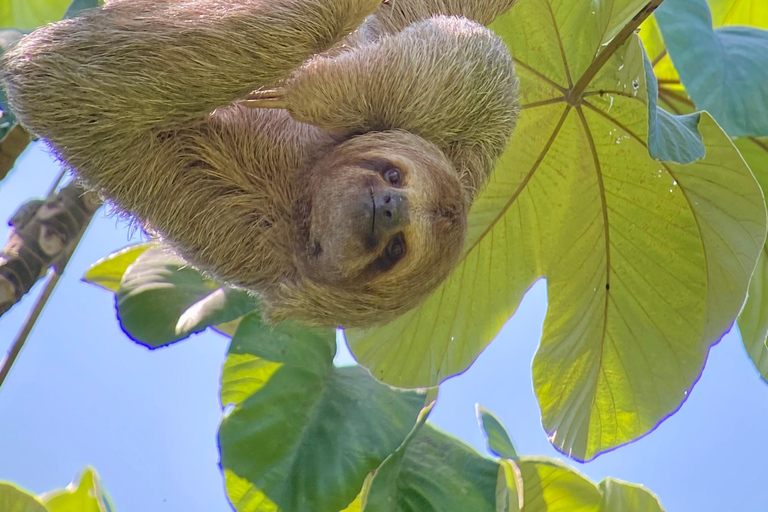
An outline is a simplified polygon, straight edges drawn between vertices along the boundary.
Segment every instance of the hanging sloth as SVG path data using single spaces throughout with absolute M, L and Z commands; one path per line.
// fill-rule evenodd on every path
M 54 152 L 83 179 L 124 212 L 135 216 L 196 267 L 223 282 L 258 293 L 269 321 L 295 318 L 317 326 L 370 326 L 386 322 L 421 303 L 449 274 L 462 256 L 468 211 L 510 138 L 519 110 L 512 60 L 502 40 L 483 26 L 510 7 L 514 0 L 354 0 L 116 0 L 79 16 L 37 29 L 4 55 L 0 75 L 13 111 L 25 128 L 47 140 Z

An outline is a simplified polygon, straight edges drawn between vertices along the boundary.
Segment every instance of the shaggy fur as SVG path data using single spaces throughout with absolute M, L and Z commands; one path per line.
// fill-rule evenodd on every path
M 461 256 L 467 212 L 477 190 L 483 185 L 513 130 L 518 111 L 513 65 L 504 44 L 487 29 L 466 19 L 445 16 L 426 19 L 435 14 L 461 15 L 486 23 L 508 8 L 513 0 L 393 0 L 380 7 L 381 0 L 116 0 L 76 18 L 38 29 L 5 54 L 0 75 L 12 108 L 27 128 L 45 138 L 66 163 L 110 200 L 154 230 L 197 267 L 223 281 L 259 293 L 269 319 L 296 318 L 317 325 L 366 326 L 383 323 L 420 303 L 448 274 Z M 410 221 L 400 232 L 407 242 L 406 255 L 389 269 L 377 264 L 388 240 L 377 241 L 375 249 L 362 249 L 360 228 L 350 207 L 381 174 L 371 163 L 382 161 L 403 171 Z M 288 110 L 252 109 L 233 102 L 256 89 L 284 88 Z M 359 31 L 351 33 L 373 12 Z

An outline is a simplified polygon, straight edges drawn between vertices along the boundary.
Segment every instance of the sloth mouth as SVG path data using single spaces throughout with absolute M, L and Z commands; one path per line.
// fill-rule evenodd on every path
M 373 187 L 370 187 L 369 190 L 372 203 L 372 214 L 371 219 L 372 217 L 371 229 L 371 233 L 375 238 L 375 228 L 376 208 Z

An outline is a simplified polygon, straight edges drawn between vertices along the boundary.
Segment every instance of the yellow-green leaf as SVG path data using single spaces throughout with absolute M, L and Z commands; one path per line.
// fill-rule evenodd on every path
M 611 478 L 607 478 L 600 483 L 600 489 L 603 494 L 599 510 L 599 512 L 664 512 L 658 500 L 658 498 L 645 488 L 641 486 L 624 482 Z
M 768 9 L 764 0 L 707 0 L 712 12 L 713 22 L 715 27 L 731 25 L 741 25 L 752 26 L 760 28 L 768 29 Z
M 93 264 L 83 276 L 83 280 L 112 292 L 117 292 L 124 274 L 130 265 L 134 263 L 138 257 L 153 245 L 148 243 L 130 246 L 109 255 Z
M 48 512 L 111 512 L 113 508 L 107 495 L 102 488 L 98 475 L 93 468 L 87 468 L 69 485 L 63 489 L 47 493 L 41 496 Z
M 523 457 L 519 463 L 524 487 L 525 512 L 598 512 L 602 494 L 597 486 L 577 471 L 554 459 L 543 457 Z
M 0 511 L 5 512 L 48 512 L 42 503 L 32 495 L 11 484 L 0 482 Z
M 744 302 L 749 279 L 766 236 L 766 214 L 761 190 L 728 137 L 706 113 L 701 115 L 698 127 L 706 149 L 706 158 L 689 166 L 655 161 L 648 154 L 648 109 L 642 49 L 631 25 L 620 31 L 627 43 L 605 41 L 603 34 L 616 33 L 611 1 L 521 0 L 492 26 L 508 44 L 517 64 L 523 113 L 509 147 L 471 211 L 466 255 L 454 273 L 423 305 L 381 329 L 347 332 L 350 346 L 357 359 L 383 381 L 399 386 L 429 386 L 465 370 L 517 308 L 523 293 L 539 276 L 547 276 L 550 303 L 541 346 L 534 361 L 534 380 L 546 430 L 558 450 L 582 460 L 642 436 L 679 407 L 702 370 L 709 348 L 728 330 Z M 637 2 L 636 11 L 648 3 Z

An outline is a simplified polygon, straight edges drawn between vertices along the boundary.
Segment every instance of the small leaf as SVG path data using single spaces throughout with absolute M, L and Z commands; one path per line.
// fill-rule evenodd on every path
M 337 368 L 332 365 L 337 338 L 333 330 L 316 331 L 289 322 L 272 327 L 263 324 L 258 313 L 244 317 L 233 338 L 222 375 L 221 399 L 224 406 L 234 405 L 234 409 L 222 421 L 219 433 L 219 442 L 228 496 L 237 512 L 280 510 L 295 512 L 337 512 L 350 504 L 360 490 L 367 475 L 401 444 L 414 424 L 425 399 L 425 392 L 395 390 L 374 380 L 366 370 L 358 366 Z
M 163 346 L 185 338 L 194 332 L 198 332 L 206 328 L 192 325 L 197 331 L 177 331 L 176 327 L 180 318 L 187 309 L 216 290 L 217 286 L 204 278 L 183 260 L 170 254 L 162 246 L 155 246 L 144 251 L 126 271 L 116 294 L 116 304 L 121 325 L 124 331 L 134 340 L 151 348 Z
M 43 504 L 34 496 L 26 492 L 11 484 L 0 482 L 0 511 L 5 512 L 48 512 Z
M 136 259 L 154 244 L 139 244 L 127 247 L 99 260 L 91 266 L 82 278 L 85 281 L 113 292 L 117 292 L 119 288 L 123 276 L 130 265 L 134 263 Z
M 113 508 L 108 497 L 101 486 L 99 476 L 93 468 L 86 468 L 79 477 L 74 480 L 67 488 L 58 491 L 54 491 L 44 494 L 39 498 L 44 502 L 48 512 L 112 512 Z
M 413 432 L 407 441 L 377 470 L 368 493 L 364 508 L 364 512 L 438 512 L 449 511 L 496 512 L 496 487 L 499 468 L 497 463 L 480 455 L 457 439 L 427 424 Z
M 643 487 L 638 485 L 631 484 L 610 478 L 607 478 L 600 483 L 600 489 L 603 494 L 598 512 L 664 512 L 656 496 Z
M 61 19 L 64 15 L 73 0 L 4 0 L 0 5 L 0 28 L 15 28 L 23 30 L 30 30 L 47 23 Z
M 709 112 L 730 136 L 759 136 L 768 135 L 768 31 L 742 26 L 730 26 L 713 30 L 712 19 L 706 0 L 666 0 L 655 14 L 670 56 L 688 93 L 698 108 Z
M 505 428 L 499 419 L 492 413 L 481 405 L 476 404 L 476 413 L 482 429 L 486 437 L 488 448 L 491 452 L 500 457 L 510 459 L 518 459 L 517 453 L 509 436 Z
M 658 106 L 658 83 L 651 63 L 647 56 L 644 52 L 644 68 L 648 94 L 649 122 L 648 148 L 652 157 L 660 160 L 681 163 L 691 163 L 705 157 L 706 152 L 698 126 L 700 119 L 700 114 L 696 113 L 684 115 L 673 115 Z

